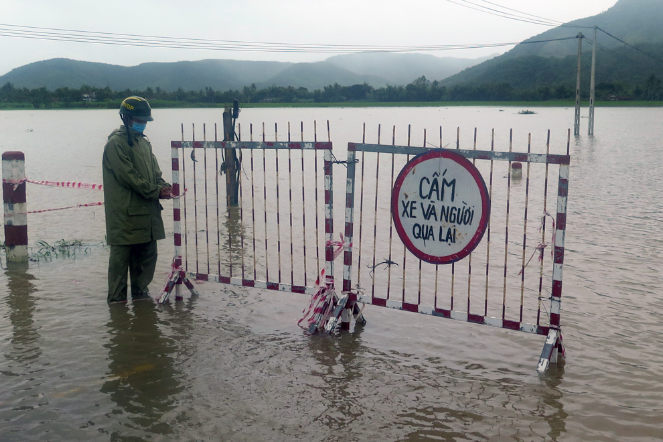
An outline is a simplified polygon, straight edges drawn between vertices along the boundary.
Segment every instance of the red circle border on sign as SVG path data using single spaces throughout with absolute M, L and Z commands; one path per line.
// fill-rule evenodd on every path
M 399 174 L 392 189 L 391 207 L 392 217 L 399 236 L 408 250 L 421 260 L 434 264 L 450 264 L 459 261 L 471 253 L 480 242 L 487 228 L 490 211 L 490 200 L 487 188 L 482 176 L 474 164 L 458 153 L 448 150 L 431 150 L 415 157 L 405 165 Z M 441 257 L 436 256 L 425 253 L 416 248 L 406 233 L 398 214 L 398 201 L 401 187 L 409 172 L 420 163 L 435 158 L 443 158 L 450 159 L 466 169 L 474 179 L 480 191 L 482 203 L 482 214 L 476 233 L 464 248 L 459 252 Z

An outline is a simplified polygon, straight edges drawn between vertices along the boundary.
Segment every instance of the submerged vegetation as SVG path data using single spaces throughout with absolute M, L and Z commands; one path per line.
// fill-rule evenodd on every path
M 77 253 L 89 254 L 91 250 L 89 246 L 84 244 L 82 240 L 75 240 L 69 241 L 62 239 L 52 244 L 52 245 L 43 240 L 38 241 L 36 251 L 30 253 L 30 261 L 37 262 L 43 259 L 43 260 L 50 261 L 55 258 L 75 258 Z
M 354 105 L 358 106 L 399 104 L 414 105 L 430 105 L 434 103 L 455 103 L 459 104 L 536 102 L 541 105 L 566 105 L 575 98 L 575 88 L 567 85 L 545 86 L 528 89 L 518 89 L 506 83 L 466 84 L 446 87 L 439 81 L 430 81 L 422 76 L 406 86 L 387 86 L 376 88 L 366 83 L 343 87 L 337 83 L 313 91 L 303 88 L 274 86 L 258 89 L 255 84 L 240 90 L 216 91 L 211 88 L 195 91 L 185 91 L 180 88 L 174 91 L 165 91 L 159 87 L 142 90 L 130 90 L 114 91 L 109 88 L 83 86 L 79 89 L 61 88 L 51 91 L 43 87 L 35 89 L 17 88 L 8 82 L 0 88 L 0 109 L 23 109 L 118 108 L 122 100 L 129 95 L 138 95 L 147 98 L 154 108 L 201 107 L 221 107 L 237 98 L 245 106 L 295 106 Z M 597 101 L 603 104 L 624 103 L 631 105 L 659 105 L 663 95 L 662 80 L 651 74 L 643 84 L 631 85 L 624 82 L 603 82 L 598 84 L 596 90 Z

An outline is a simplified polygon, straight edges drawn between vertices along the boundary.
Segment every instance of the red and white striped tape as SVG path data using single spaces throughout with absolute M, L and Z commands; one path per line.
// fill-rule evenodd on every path
M 38 185 L 44 185 L 54 187 L 60 187 L 77 188 L 84 189 L 103 190 L 103 185 L 99 184 L 95 184 L 79 182 L 64 182 L 42 181 L 29 180 L 27 178 L 23 180 L 9 180 L 3 179 L 3 183 L 14 184 L 21 184 L 25 182 Z
M 5 214 L 5 217 L 12 217 L 18 215 L 23 215 L 28 214 L 48 212 L 76 208 L 93 206 L 97 206 L 104 205 L 104 202 L 97 202 L 95 203 L 79 204 L 77 205 L 65 207 L 48 209 L 42 210 L 23 212 Z

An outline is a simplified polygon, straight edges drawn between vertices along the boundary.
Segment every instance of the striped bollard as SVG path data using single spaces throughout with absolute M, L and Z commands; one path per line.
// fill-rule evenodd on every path
M 4 225 L 6 256 L 7 262 L 28 262 L 28 257 L 27 206 L 26 199 L 25 161 L 23 152 L 12 151 L 2 153 L 3 200 L 4 204 Z

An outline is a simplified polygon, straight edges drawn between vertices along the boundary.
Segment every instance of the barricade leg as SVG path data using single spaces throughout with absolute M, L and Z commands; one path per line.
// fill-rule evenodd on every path
M 552 363 L 557 363 L 560 356 L 564 358 L 565 352 L 561 332 L 559 329 L 550 329 L 545 343 L 542 352 L 537 368 L 538 373 L 544 373 Z

